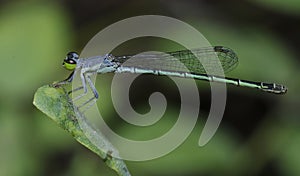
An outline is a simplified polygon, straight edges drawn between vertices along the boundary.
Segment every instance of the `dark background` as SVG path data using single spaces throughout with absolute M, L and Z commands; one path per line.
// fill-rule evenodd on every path
M 210 91 L 208 83 L 198 81 L 201 104 L 199 122 L 186 142 L 174 151 L 161 158 L 145 162 L 126 162 L 133 175 L 279 175 L 300 175 L 300 141 L 299 114 L 300 96 L 298 88 L 300 84 L 299 74 L 300 20 L 300 2 L 296 0 L 281 1 L 277 0 L 217 0 L 139 1 L 135 0 L 87 1 L 0 1 L 0 56 L 1 60 L 0 125 L 0 176 L 24 176 L 43 175 L 47 176 L 116 175 L 113 171 L 106 167 L 102 160 L 82 146 L 32 105 L 34 92 L 39 87 L 67 77 L 69 73 L 60 66 L 67 51 L 81 51 L 87 42 L 100 30 L 113 23 L 126 18 L 141 15 L 165 15 L 184 21 L 196 28 L 214 45 L 222 45 L 232 48 L 239 55 L 239 66 L 227 75 L 244 79 L 281 83 L 289 87 L 287 95 L 275 95 L 251 89 L 228 86 L 226 110 L 221 125 L 216 134 L 206 146 L 198 147 L 197 142 L 210 107 Z M 156 137 L 171 128 L 175 121 L 179 111 L 180 99 L 174 83 L 168 78 L 145 75 L 138 78 L 132 86 L 130 101 L 137 112 L 146 113 L 149 109 L 147 101 L 150 94 L 156 91 L 162 91 L 168 100 L 168 112 L 158 125 L 145 130 L 127 125 L 119 119 L 110 102 L 109 95 L 109 84 L 113 75 L 108 74 L 96 82 L 102 85 L 99 91 L 101 99 L 99 103 L 111 126 L 122 135 L 134 138 L 139 136 L 145 139 Z M 124 44 L 115 51 L 118 55 L 150 50 L 172 51 L 176 46 L 171 42 L 150 38 L 134 40 Z

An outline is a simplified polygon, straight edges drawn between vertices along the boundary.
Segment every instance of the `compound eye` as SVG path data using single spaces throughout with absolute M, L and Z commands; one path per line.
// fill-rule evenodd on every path
M 79 56 L 76 52 L 69 52 L 66 57 L 65 61 L 70 63 L 71 64 L 76 64 L 77 60 L 78 60 Z
M 77 62 L 79 58 L 79 55 L 75 52 L 69 52 L 64 60 L 63 65 L 66 69 L 70 70 L 74 70 L 76 67 Z

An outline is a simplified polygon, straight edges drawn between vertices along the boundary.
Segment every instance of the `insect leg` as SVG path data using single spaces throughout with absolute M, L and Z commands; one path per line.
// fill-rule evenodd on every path
M 96 102 L 96 99 L 100 98 L 99 97 L 99 95 L 91 79 L 90 75 L 94 74 L 92 73 L 87 73 L 86 76 L 86 80 L 88 84 L 94 95 L 94 96 L 89 99 L 77 108 L 80 108 L 87 105 L 88 104 L 87 108 L 86 106 L 85 108 L 82 112 L 86 111 L 88 109 L 93 106 Z
M 80 76 L 82 84 L 82 88 L 80 87 L 79 87 L 75 89 L 76 91 L 82 89 L 85 91 L 80 95 L 74 98 L 73 101 L 75 101 L 86 95 L 87 93 L 86 78 L 85 73 L 86 73 L 85 69 L 81 69 L 80 74 Z

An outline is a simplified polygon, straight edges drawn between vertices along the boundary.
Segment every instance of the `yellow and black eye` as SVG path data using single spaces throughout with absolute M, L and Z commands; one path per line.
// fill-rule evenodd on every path
M 77 62 L 79 58 L 79 55 L 75 52 L 69 52 L 64 60 L 62 65 L 67 69 L 70 70 L 74 70 L 76 67 Z

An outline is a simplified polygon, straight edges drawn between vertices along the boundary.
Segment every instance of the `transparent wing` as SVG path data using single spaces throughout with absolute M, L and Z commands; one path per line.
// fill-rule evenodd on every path
M 129 55 L 123 56 L 115 56 L 114 61 L 122 64 L 122 66 L 134 67 L 148 69 L 153 69 L 158 70 L 156 69 L 175 71 L 187 71 L 187 68 L 191 72 L 198 74 L 206 74 L 205 69 L 201 63 L 205 63 L 205 68 L 209 67 L 214 68 L 216 65 L 216 59 L 212 59 L 218 57 L 218 60 L 223 68 L 224 72 L 230 71 L 236 67 L 238 63 L 238 58 L 234 51 L 228 48 L 221 46 L 216 46 L 214 47 L 209 47 L 191 50 L 186 50 L 171 52 L 164 53 L 146 54 L 141 54 L 133 56 Z

